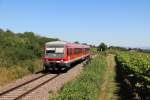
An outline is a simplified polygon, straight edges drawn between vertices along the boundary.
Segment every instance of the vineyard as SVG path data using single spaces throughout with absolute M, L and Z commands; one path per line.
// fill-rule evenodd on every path
M 122 78 L 128 80 L 128 83 L 130 87 L 129 86 L 130 90 L 130 91 L 135 92 L 139 95 L 139 97 L 145 100 L 146 100 L 150 99 L 149 95 L 150 93 L 150 54 L 146 53 L 137 52 L 133 51 L 128 51 L 130 52 L 118 52 L 116 58 L 116 62 L 117 60 L 118 67 L 120 67 L 120 72 L 122 75 L 120 76 L 124 77 Z

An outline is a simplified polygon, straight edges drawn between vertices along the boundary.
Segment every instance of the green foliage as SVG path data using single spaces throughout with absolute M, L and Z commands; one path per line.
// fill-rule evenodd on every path
M 118 52 L 117 56 L 116 59 L 117 57 L 117 62 L 121 67 L 123 71 L 123 73 L 124 73 L 130 77 L 129 79 L 131 80 L 132 86 L 136 87 L 137 88 L 141 87 L 140 88 L 140 89 L 145 88 L 150 85 L 150 54 L 146 53 L 137 52 L 133 51 L 129 51 L 131 52 Z
M 99 92 L 100 84 L 102 83 L 103 75 L 103 74 L 105 70 L 106 63 L 105 56 L 101 55 L 99 55 L 91 61 L 86 67 L 85 71 L 82 73 L 74 80 L 65 85 L 61 91 L 60 91 L 59 95 L 53 98 L 55 100 L 96 100 L 98 96 Z
M 105 43 L 101 43 L 97 48 L 97 51 L 103 51 L 107 50 L 107 45 Z
M 35 69 L 35 67 L 32 62 L 31 60 L 25 60 L 22 65 L 23 66 L 32 73 L 34 73 Z
M 124 47 L 114 46 L 110 46 L 109 49 L 112 50 L 118 50 L 123 51 L 127 51 L 130 50 Z
M 43 53 L 44 47 L 45 42 L 54 41 L 59 39 L 55 39 L 43 37 L 36 35 L 32 32 L 17 33 L 13 33 L 13 32 L 9 30 L 3 31 L 1 28 L 0 30 L 0 67 L 12 67 L 10 66 L 15 65 L 20 63 L 24 63 L 25 60 L 30 60 L 30 61 L 34 59 L 42 57 Z M 32 66 L 31 65 L 29 69 L 32 73 L 33 69 Z M 30 65 L 32 64 L 28 62 Z

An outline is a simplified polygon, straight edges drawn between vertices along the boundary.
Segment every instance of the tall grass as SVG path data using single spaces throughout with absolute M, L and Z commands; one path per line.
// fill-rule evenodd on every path
M 20 78 L 28 74 L 29 74 L 42 70 L 42 60 L 38 59 L 33 60 L 32 62 L 28 61 L 24 61 L 24 63 L 11 66 L 12 67 L 0 67 L 0 86 L 3 86 L 15 80 L 16 79 Z M 30 69 L 32 65 L 32 70 L 29 70 L 29 67 Z
M 55 97 L 51 99 L 55 100 L 96 100 L 98 98 L 100 87 L 101 82 L 102 84 L 103 78 L 103 74 L 105 71 L 105 66 L 107 66 L 106 63 L 106 59 L 104 55 L 98 55 L 98 56 L 91 60 L 91 61 L 86 67 L 84 72 L 79 75 L 76 79 L 68 83 L 60 90 L 58 95 Z

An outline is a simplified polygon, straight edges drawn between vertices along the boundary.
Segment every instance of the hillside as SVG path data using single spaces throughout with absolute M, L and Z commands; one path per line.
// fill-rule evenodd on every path
M 33 73 L 36 69 L 37 66 L 34 65 L 41 65 L 41 60 L 43 53 L 44 47 L 44 43 L 48 41 L 55 41 L 59 39 L 57 39 L 49 38 L 36 35 L 32 32 L 16 33 L 13 32 L 9 30 L 3 31 L 5 30 L 0 29 L 0 80 L 1 78 L 0 86 L 1 84 L 5 80 L 7 84 L 8 79 L 9 80 L 13 80 L 19 77 L 21 77 L 25 74 L 29 73 Z M 11 77 L 13 78 L 9 78 L 6 76 L 12 76 L 10 75 L 15 75 Z

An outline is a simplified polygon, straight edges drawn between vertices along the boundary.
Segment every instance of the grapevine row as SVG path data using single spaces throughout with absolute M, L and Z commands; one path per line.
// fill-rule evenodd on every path
M 117 63 L 120 68 L 121 68 L 121 72 L 124 78 L 128 79 L 130 82 L 133 89 L 137 91 L 141 94 L 145 94 L 143 95 L 150 93 L 150 54 L 146 53 L 137 52 L 133 51 L 129 51 L 131 52 L 118 52 L 116 58 Z

